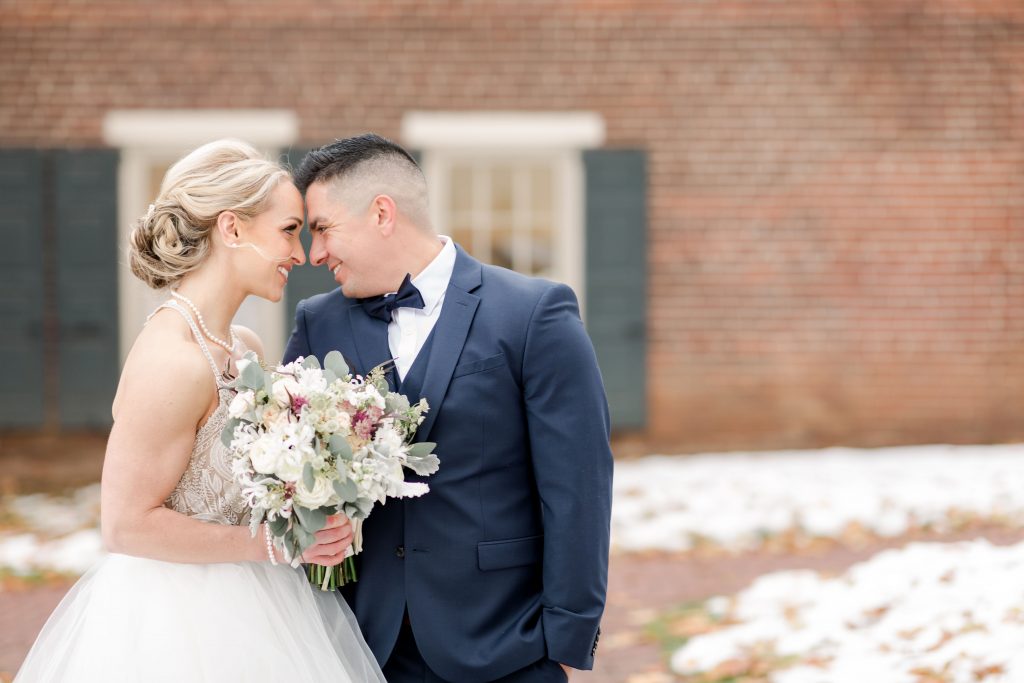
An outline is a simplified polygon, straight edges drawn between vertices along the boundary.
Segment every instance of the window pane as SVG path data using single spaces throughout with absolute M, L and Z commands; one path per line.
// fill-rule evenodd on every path
M 514 266 L 514 254 L 513 231 L 506 226 L 504 227 L 495 227 L 491 233 L 491 262 L 492 264 L 512 269 Z
M 498 214 L 511 214 L 513 207 L 513 190 L 512 167 L 505 165 L 498 165 L 493 168 L 492 173 L 492 210 Z
M 452 210 L 455 214 L 468 212 L 471 208 L 472 176 L 472 171 L 468 166 L 462 165 L 457 165 L 452 167 L 451 178 L 451 194 L 450 205 Z
M 532 231 L 532 268 L 533 274 L 545 276 L 553 276 L 554 251 L 553 238 L 553 234 L 549 231 Z
M 535 160 L 489 160 L 485 157 L 480 159 L 453 161 L 448 167 L 450 188 L 443 214 L 447 219 L 449 234 L 472 254 L 485 262 L 530 274 L 558 278 L 554 224 L 556 193 L 553 184 L 556 179 L 553 165 Z
M 536 212 L 550 214 L 552 210 L 553 186 L 552 171 L 550 166 L 534 166 L 531 170 L 531 199 L 532 209 Z

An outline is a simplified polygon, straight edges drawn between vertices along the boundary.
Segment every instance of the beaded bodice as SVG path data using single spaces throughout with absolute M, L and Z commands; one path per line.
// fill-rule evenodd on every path
M 230 453 L 221 440 L 221 433 L 228 419 L 228 405 L 231 395 L 200 332 L 191 316 L 173 300 L 160 307 L 176 310 L 187 320 L 199 345 L 210 364 L 216 380 L 219 402 L 215 410 L 197 432 L 188 464 L 177 485 L 165 502 L 165 506 L 190 517 L 216 523 L 236 525 L 246 522 L 248 509 L 239 486 L 232 475 Z

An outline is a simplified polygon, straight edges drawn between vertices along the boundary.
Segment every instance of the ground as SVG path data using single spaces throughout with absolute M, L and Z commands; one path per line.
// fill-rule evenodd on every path
M 732 596 L 768 573 L 805 568 L 833 577 L 889 548 L 903 548 L 920 541 L 945 544 L 982 537 L 1000 546 L 1024 542 L 1020 503 L 1013 493 L 1024 462 L 1015 446 L 969 450 L 931 449 L 876 451 L 860 458 L 857 453 L 777 454 L 639 460 L 619 463 L 613 536 L 616 549 L 611 558 L 608 603 L 595 671 L 576 675 L 575 680 L 597 683 L 664 683 L 683 681 L 769 681 L 767 672 L 745 678 L 697 675 L 688 679 L 670 670 L 670 663 L 688 637 L 703 630 L 700 603 L 715 596 Z M 0 568 L 0 681 L 9 681 L 45 620 L 74 580 L 38 568 L 15 570 Z M 40 455 L 54 445 L 0 442 L 0 470 L 9 473 L 3 483 L 7 500 L 29 501 L 48 518 L 57 517 L 42 499 L 24 497 L 25 492 L 79 490 L 98 475 L 103 445 L 84 438 L 76 444 L 74 461 L 49 458 L 45 467 L 38 466 Z M 769 534 L 760 529 L 759 517 L 792 501 L 792 529 L 781 525 Z M 4 538 L 22 532 L 15 514 L 0 515 L 0 565 L 4 564 Z M 729 482 L 731 494 L 708 488 L 708 479 Z M 786 492 L 800 476 L 800 493 Z M 719 496 L 713 508 L 701 496 Z M 808 524 L 816 524 L 821 533 L 807 534 Z

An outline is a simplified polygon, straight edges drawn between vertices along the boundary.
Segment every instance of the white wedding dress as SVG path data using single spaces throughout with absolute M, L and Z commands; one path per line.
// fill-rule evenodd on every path
M 72 588 L 47 621 L 14 681 L 20 683 L 63 681 L 79 683 L 200 682 L 300 682 L 359 683 L 385 680 L 359 631 L 351 611 L 337 596 L 311 587 L 300 569 L 253 562 L 186 565 L 111 553 L 87 572 Z M 190 315 L 173 301 L 163 305 L 179 311 L 188 321 L 217 378 L 220 404 L 196 435 L 189 466 L 166 503 L 167 507 L 212 524 L 246 524 L 246 505 L 231 475 L 229 456 L 219 437 L 227 419 L 227 392 L 204 340 Z

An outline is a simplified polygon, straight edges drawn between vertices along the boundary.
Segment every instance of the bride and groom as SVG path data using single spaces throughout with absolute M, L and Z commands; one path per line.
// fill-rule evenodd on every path
M 110 554 L 80 580 L 51 616 L 18 675 L 17 681 L 289 680 L 316 681 L 564 681 L 571 670 L 592 668 L 606 591 L 612 465 L 603 385 L 570 288 L 480 263 L 429 225 L 425 180 L 412 157 L 399 146 L 374 134 L 334 142 L 309 153 L 292 176 L 238 141 L 217 141 L 194 151 L 169 169 L 157 200 L 133 230 L 129 252 L 131 271 L 156 289 L 170 287 L 172 296 L 150 319 L 127 357 L 117 394 L 102 481 L 102 529 Z M 365 521 L 358 581 L 337 594 L 319 592 L 246 527 L 246 506 L 219 435 L 227 418 L 225 383 L 245 350 L 263 351 L 256 335 L 229 323 L 246 295 L 279 301 L 291 270 L 307 260 L 298 238 L 304 209 L 312 236 L 309 262 L 330 269 L 341 288 L 300 302 L 284 361 L 340 350 L 359 374 L 394 358 L 389 383 L 413 401 L 425 396 L 431 408 L 415 439 L 436 441 L 441 467 L 424 498 L 389 500 Z M 352 524 L 340 516 L 330 519 L 302 560 L 323 565 L 340 564 L 352 540 Z

